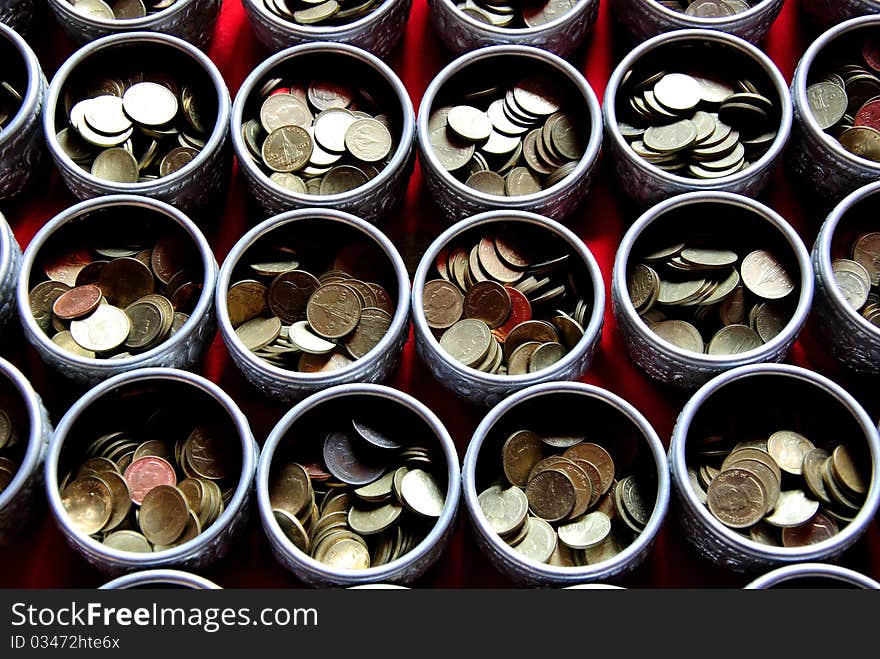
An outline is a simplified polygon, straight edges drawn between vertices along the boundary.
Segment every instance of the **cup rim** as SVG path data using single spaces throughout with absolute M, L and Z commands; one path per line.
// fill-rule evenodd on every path
M 535 576 L 556 582 L 600 579 L 615 575 L 648 547 L 659 531 L 667 514 L 670 496 L 670 478 L 666 455 L 660 439 L 652 425 L 638 409 L 626 400 L 606 389 L 580 382 L 546 382 L 523 389 L 506 398 L 489 411 L 473 433 L 465 455 L 462 473 L 462 488 L 466 507 L 472 522 L 481 534 L 508 563 L 514 564 Z M 530 400 L 554 394 L 574 394 L 593 399 L 610 406 L 623 414 L 640 433 L 652 457 L 656 469 L 657 485 L 655 504 L 648 523 L 639 535 L 615 557 L 593 565 L 577 567 L 561 567 L 538 562 L 519 554 L 503 541 L 491 527 L 481 509 L 476 488 L 476 468 L 480 452 L 489 434 L 500 420 L 517 406 Z
M 571 231 L 560 223 L 545 216 L 525 211 L 500 209 L 480 213 L 461 220 L 448 228 L 430 244 L 420 261 L 413 279 L 411 309 L 416 333 L 422 336 L 428 349 L 448 367 L 465 378 L 489 385 L 502 385 L 506 387 L 524 387 L 554 378 L 567 369 L 578 360 L 600 334 L 604 322 L 605 300 L 605 285 L 598 263 L 586 244 Z M 434 264 L 437 255 L 447 243 L 473 228 L 505 222 L 530 224 L 556 235 L 582 260 L 590 279 L 593 302 L 588 323 L 584 329 L 584 335 L 566 354 L 561 360 L 542 370 L 522 375 L 506 375 L 486 373 L 464 365 L 453 358 L 442 348 L 427 324 L 423 308 L 423 292 L 429 270 Z
M 771 167 L 784 148 L 790 134 L 793 115 L 793 107 L 789 88 L 777 66 L 763 51 L 740 37 L 716 30 L 691 28 L 662 33 L 643 42 L 627 54 L 614 70 L 605 88 L 603 107 L 605 129 L 610 135 L 621 157 L 637 168 L 657 179 L 693 190 L 712 190 L 746 181 L 756 174 Z M 777 135 L 766 152 L 746 169 L 724 177 L 705 180 L 685 177 L 659 169 L 634 153 L 618 128 L 616 102 L 622 79 L 637 61 L 650 53 L 655 47 L 683 41 L 711 41 L 739 51 L 749 57 L 764 71 L 779 97 L 780 103 L 780 119 Z
M 587 11 L 598 4 L 597 0 L 576 0 L 576 4 L 568 11 L 551 21 L 540 25 L 522 28 L 508 28 L 482 23 L 462 12 L 453 0 L 435 0 L 445 5 L 457 18 L 463 22 L 473 31 L 488 33 L 501 37 L 508 37 L 512 36 L 523 37 L 539 35 L 547 32 L 551 32 L 557 28 L 568 23 L 575 22 Z
M 140 571 L 126 574 L 111 580 L 98 587 L 99 590 L 108 590 L 136 588 L 141 586 L 158 584 L 171 585 L 198 590 L 215 590 L 222 589 L 219 585 L 199 575 L 183 571 L 171 569 L 154 569 Z
M 601 109 L 595 93 L 586 78 L 568 62 L 553 53 L 531 46 L 515 44 L 500 44 L 477 49 L 456 58 L 446 66 L 433 78 L 422 97 L 417 120 L 417 132 L 420 156 L 424 170 L 426 163 L 441 180 L 443 184 L 468 199 L 475 199 L 484 204 L 502 208 L 511 206 L 528 207 L 550 200 L 572 184 L 586 176 L 588 172 L 598 161 L 603 137 L 603 123 Z M 468 186 L 451 175 L 440 163 L 429 140 L 428 123 L 433 106 L 438 94 L 452 76 L 481 61 L 500 56 L 513 56 L 536 61 L 553 68 L 575 86 L 582 96 L 590 121 L 590 134 L 584 153 L 573 170 L 554 185 L 535 193 L 511 197 L 489 194 Z
M 697 191 L 674 196 L 654 206 L 641 215 L 629 228 L 622 239 L 616 254 L 612 274 L 612 288 L 618 292 L 618 309 L 651 343 L 652 347 L 677 360 L 707 366 L 729 368 L 751 363 L 756 359 L 763 359 L 773 354 L 796 335 L 807 320 L 814 293 L 814 276 L 810 255 L 797 232 L 779 213 L 758 201 L 743 195 L 722 191 Z M 678 347 L 652 332 L 636 311 L 629 296 L 627 282 L 627 272 L 632 250 L 646 229 L 672 211 L 693 204 L 721 204 L 740 208 L 763 220 L 777 230 L 787 242 L 797 262 L 800 272 L 798 303 L 792 315 L 781 332 L 766 343 L 749 351 L 732 355 L 713 355 L 688 351 Z
M 248 499 L 256 468 L 257 448 L 247 420 L 235 401 L 218 386 L 200 375 L 172 368 L 158 367 L 125 372 L 109 378 L 90 389 L 66 412 L 57 426 L 48 448 L 44 468 L 45 488 L 51 513 L 66 536 L 76 545 L 99 559 L 132 568 L 164 564 L 186 560 L 193 550 L 212 541 L 225 532 Z M 58 483 L 58 460 L 68 433 L 86 409 L 109 392 L 118 387 L 146 381 L 169 381 L 188 385 L 214 399 L 229 416 L 240 443 L 242 454 L 241 472 L 231 500 L 217 519 L 196 537 L 180 545 L 158 552 L 144 553 L 130 552 L 111 548 L 83 533 L 72 525 L 62 503 Z
M 441 420 L 425 405 L 409 394 L 383 385 L 359 383 L 329 387 L 304 399 L 287 412 L 272 429 L 263 446 L 256 474 L 257 503 L 263 528 L 271 544 L 310 576 L 326 579 L 348 581 L 352 584 L 394 581 L 402 568 L 426 558 L 454 522 L 459 503 L 461 487 L 461 472 L 455 444 Z M 268 482 L 273 459 L 280 443 L 296 422 L 306 413 L 331 401 L 352 396 L 369 396 L 388 400 L 413 412 L 430 428 L 442 450 L 446 463 L 447 484 L 445 501 L 441 514 L 425 537 L 410 551 L 391 562 L 361 570 L 329 567 L 303 552 L 292 543 L 281 530 L 274 518 L 269 500 Z
M 15 239 L 12 229 L 4 215 L 0 210 L 0 279 L 6 276 L 9 269 L 14 266 L 12 255 L 12 244 Z
M 866 575 L 841 566 L 823 563 L 799 563 L 781 567 L 766 573 L 747 584 L 743 589 L 767 589 L 779 586 L 784 587 L 785 582 L 806 578 L 821 578 L 850 584 L 865 589 L 880 589 L 880 584 Z
M 107 195 L 82 201 L 64 210 L 46 223 L 31 240 L 24 253 L 16 290 L 16 303 L 20 320 L 26 335 L 60 362 L 73 367 L 85 367 L 110 372 L 140 367 L 168 350 L 187 343 L 211 308 L 218 275 L 218 269 L 211 249 L 203 233 L 185 214 L 161 200 L 133 195 Z M 149 350 L 115 360 L 84 357 L 70 353 L 60 348 L 37 324 L 30 310 L 29 291 L 30 276 L 39 255 L 46 243 L 61 227 L 79 219 L 83 214 L 98 210 L 124 207 L 139 207 L 162 215 L 182 229 L 191 240 L 199 254 L 203 268 L 202 290 L 197 303 L 189 318 L 177 332 Z
M 311 39 L 329 39 L 333 37 L 368 25 L 379 19 L 399 5 L 407 3 L 412 0 L 383 0 L 381 5 L 366 15 L 352 22 L 337 26 L 303 25 L 284 20 L 267 9 L 264 3 L 259 0 L 242 0 L 245 8 L 257 14 L 264 20 L 268 20 L 273 26 L 290 35 L 304 35 Z
M 52 78 L 47 94 L 42 118 L 46 142 L 58 168 L 75 177 L 86 181 L 93 187 L 112 191 L 111 194 L 154 194 L 156 190 L 183 183 L 217 153 L 225 139 L 228 128 L 231 105 L 228 89 L 222 76 L 214 63 L 197 47 L 177 37 L 159 32 L 133 31 L 112 34 L 87 43 L 67 58 Z M 217 115 L 208 140 L 193 160 L 172 174 L 155 180 L 121 183 L 102 179 L 79 167 L 58 144 L 55 115 L 62 88 L 76 69 L 87 60 L 103 51 L 118 47 L 129 47 L 138 44 L 153 44 L 180 51 L 201 66 L 214 88 L 217 104 Z
M 689 16 L 682 12 L 677 12 L 663 5 L 656 0 L 648 0 L 654 7 L 655 11 L 667 18 L 686 24 L 690 24 L 694 28 L 716 29 L 727 24 L 743 22 L 747 19 L 754 18 L 778 5 L 782 4 L 783 0 L 761 0 L 747 10 L 727 17 L 703 17 Z
M 239 239 L 227 255 L 220 269 L 214 294 L 218 326 L 227 348 L 255 369 L 272 377 L 293 383 L 317 385 L 334 381 L 352 374 L 358 369 L 382 359 L 408 321 L 409 315 L 409 295 L 410 281 L 402 258 L 391 241 L 375 226 L 360 218 L 345 212 L 326 208 L 303 208 L 282 213 L 269 218 L 254 227 Z M 398 288 L 395 308 L 391 324 L 380 341 L 367 354 L 341 369 L 329 372 L 307 373 L 288 370 L 268 363 L 254 355 L 240 340 L 230 322 L 226 296 L 229 288 L 232 274 L 239 261 L 258 239 L 280 228 L 306 220 L 337 222 L 357 229 L 381 249 L 390 262 Z
M 0 146 L 18 134 L 26 123 L 33 118 L 34 114 L 33 110 L 43 94 L 43 74 L 38 58 L 25 39 L 9 26 L 0 22 L 0 38 L 5 37 L 21 57 L 24 68 L 27 74 L 27 87 L 23 95 L 21 104 L 11 122 L 0 132 Z
M 158 27 L 157 23 L 164 23 L 164 19 L 172 17 L 183 12 L 190 5 L 195 4 L 196 0 L 177 0 L 170 6 L 157 12 L 136 18 L 107 19 L 78 13 L 73 10 L 73 5 L 67 0 L 47 0 L 50 6 L 70 20 L 93 27 L 115 30 L 148 29 Z
M 687 402 L 676 420 L 670 443 L 669 454 L 670 469 L 683 504 L 694 513 L 713 534 L 722 538 L 725 543 L 750 556 L 764 560 L 801 561 L 820 560 L 836 550 L 847 547 L 859 537 L 873 518 L 880 501 L 880 435 L 864 408 L 845 390 L 827 377 L 801 367 L 785 364 L 771 364 L 765 363 L 742 366 L 720 374 L 702 386 Z M 752 377 L 767 376 L 796 379 L 812 385 L 837 401 L 850 413 L 863 432 L 871 455 L 872 469 L 871 485 L 861 508 L 853 520 L 832 537 L 815 544 L 802 547 L 776 547 L 756 542 L 721 524 L 697 498 L 687 473 L 686 446 L 691 424 L 703 403 L 731 383 Z
M 308 206 L 318 203 L 333 206 L 378 190 L 406 163 L 415 132 L 415 117 L 412 102 L 401 80 L 391 68 L 380 59 L 371 53 L 348 44 L 331 42 L 313 42 L 293 46 L 272 55 L 259 64 L 242 83 L 234 99 L 230 116 L 230 130 L 233 147 L 239 167 L 274 194 L 295 203 Z M 254 162 L 242 137 L 241 130 L 245 105 L 256 90 L 258 83 L 276 67 L 299 56 L 311 54 L 335 54 L 353 58 L 373 68 L 387 82 L 400 105 L 402 122 L 400 138 L 392 158 L 379 174 L 362 185 L 345 192 L 317 197 L 313 195 L 293 192 L 273 182 Z M 400 0 L 384 0 L 389 6 Z M 254 0 L 242 0 L 249 3 Z

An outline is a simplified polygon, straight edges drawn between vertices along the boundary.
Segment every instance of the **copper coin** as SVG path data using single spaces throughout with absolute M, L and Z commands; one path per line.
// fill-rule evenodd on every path
M 342 284 L 327 284 L 318 288 L 312 295 L 308 301 L 306 309 L 306 317 L 312 329 L 319 335 L 328 339 L 334 339 L 343 337 L 355 329 L 360 319 L 362 310 L 360 302 L 352 289 Z
M 84 316 L 95 310 L 102 297 L 102 291 L 98 286 L 91 284 L 74 287 L 60 295 L 55 301 L 52 308 L 53 313 L 63 320 L 70 320 Z
M 575 487 L 571 479 L 565 472 L 548 470 L 537 473 L 529 482 L 525 490 L 530 508 L 535 515 L 546 521 L 557 521 L 566 518 L 575 506 L 576 498 Z
M 603 494 L 609 490 L 614 479 L 615 471 L 615 467 L 613 459 L 608 451 L 598 444 L 587 442 L 583 442 L 567 449 L 563 454 L 564 457 L 574 460 L 578 459 L 586 461 L 592 464 L 598 470 L 601 480 L 600 494 Z
M 298 369 L 300 372 L 309 373 L 330 372 L 342 369 L 354 363 L 352 359 L 347 355 L 337 350 L 327 354 L 318 354 L 302 353 L 298 361 Z
M 495 281 L 484 281 L 476 284 L 465 294 L 464 305 L 464 317 L 482 320 L 491 328 L 501 327 L 509 317 L 512 307 L 510 295 L 505 287 Z
M 511 284 L 515 283 L 521 279 L 523 274 L 521 270 L 514 269 L 505 264 L 501 259 L 496 249 L 496 244 L 494 239 L 487 236 L 482 239 L 478 246 L 478 252 L 480 264 L 487 274 L 498 282 Z
M 153 274 L 148 267 L 134 257 L 124 257 L 112 260 L 104 266 L 100 274 L 99 281 L 100 288 L 110 303 L 123 308 L 154 291 L 155 283 Z
M 156 244 L 151 253 L 150 260 L 151 266 L 156 276 L 162 283 L 167 285 L 178 272 L 189 269 L 193 266 L 195 259 L 194 249 L 191 240 L 187 237 L 176 233 L 163 238 Z
M 504 348 L 504 357 L 509 360 L 512 353 L 518 346 L 526 342 L 535 341 L 539 343 L 544 343 L 557 342 L 559 338 L 555 328 L 551 325 L 542 321 L 534 320 L 530 320 L 521 323 L 512 329 L 505 339 Z
M 746 470 L 733 468 L 722 472 L 711 482 L 707 490 L 708 507 L 714 516 L 723 524 L 732 528 L 747 528 L 761 520 L 766 510 L 766 502 L 765 493 L 758 477 Z
M 522 430 L 514 433 L 507 438 L 502 449 L 502 462 L 505 475 L 512 484 L 521 487 L 526 487 L 530 472 L 543 457 L 543 443 L 537 434 L 528 430 Z
M 230 323 L 235 328 L 261 315 L 266 311 L 267 305 L 268 288 L 263 284 L 254 280 L 245 280 L 234 284 L 227 290 L 227 310 Z
M 880 73 L 880 41 L 875 33 L 870 33 L 865 39 L 862 44 L 862 56 L 868 66 L 876 72 Z
M 857 127 L 869 127 L 880 131 L 880 99 L 875 99 L 866 103 L 860 108 L 855 117 L 853 125 Z
M 464 297 L 456 285 L 444 279 L 437 279 L 426 282 L 423 291 L 423 310 L 428 326 L 434 329 L 446 329 L 456 323 L 462 316 L 464 309 Z
M 376 347 L 386 334 L 392 323 L 392 316 L 383 310 L 371 307 L 367 307 L 361 311 L 360 318 L 354 330 L 344 338 L 343 342 L 350 355 L 356 359 L 360 359 Z
M 513 268 L 522 269 L 527 268 L 532 262 L 531 249 L 526 237 L 510 229 L 502 231 L 495 235 L 494 239 L 495 247 L 499 256 L 504 263 Z
M 320 287 L 320 283 L 314 275 L 301 270 L 293 270 L 278 275 L 272 282 L 269 288 L 268 299 L 268 305 L 273 314 L 288 324 L 301 321 L 306 319 L 306 310 L 310 297 Z
M 174 469 L 166 460 L 153 456 L 148 456 L 135 461 L 125 470 L 124 477 L 134 503 L 140 505 L 148 492 L 159 485 L 175 486 L 177 481 Z
M 520 324 L 532 319 L 532 310 L 531 305 L 527 297 L 517 289 L 513 287 L 505 287 L 509 296 L 511 305 L 511 310 L 506 322 L 491 331 L 499 342 L 504 343 L 512 330 Z
M 573 507 L 568 516 L 568 518 L 572 519 L 584 514 L 589 506 L 593 496 L 592 484 L 587 473 L 572 461 L 563 458 L 551 468 L 565 473 L 570 479 L 575 489 L 575 502 Z
M 829 539 L 836 535 L 839 531 L 837 523 L 832 519 L 819 512 L 806 523 L 799 526 L 783 528 L 781 536 L 783 547 L 801 547 L 819 543 Z
M 57 254 L 46 259 L 43 265 L 45 274 L 52 280 L 62 282 L 71 287 L 75 287 L 77 277 L 80 271 L 93 261 L 93 255 L 90 249 L 80 248 Z

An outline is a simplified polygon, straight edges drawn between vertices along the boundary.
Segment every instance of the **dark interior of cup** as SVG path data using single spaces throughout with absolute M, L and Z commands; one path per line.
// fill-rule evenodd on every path
M 876 192 L 863 198 L 851 205 L 841 217 L 834 231 L 831 243 L 831 260 L 853 258 L 853 246 L 860 236 L 880 230 L 880 223 L 878 223 L 878 213 L 880 213 L 880 195 Z
M 6 117 L 0 122 L 0 126 L 6 126 L 11 122 L 21 109 L 22 103 L 18 97 L 25 98 L 29 82 L 27 66 L 20 52 L 11 41 L 4 35 L 0 35 L 0 62 L 2 62 L 2 73 L 0 73 L 0 81 L 4 88 L 0 90 L 0 113 Z M 0 128 L 0 137 L 4 131 Z
M 3 445 L 0 449 L 0 494 L 6 488 L 15 476 L 27 452 L 30 436 L 30 421 L 27 408 L 20 392 L 13 382 L 4 374 L 0 372 L 0 431 L 0 441 Z

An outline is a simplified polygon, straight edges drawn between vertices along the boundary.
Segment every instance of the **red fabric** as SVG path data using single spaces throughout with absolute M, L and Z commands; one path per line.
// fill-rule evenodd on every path
M 106 579 L 68 547 L 52 521 L 44 503 L 36 507 L 34 528 L 24 533 L 13 547 L 0 550 L 0 587 L 94 587 Z M 627 359 L 608 303 L 601 346 L 585 381 L 607 388 L 635 404 L 653 424 L 661 438 L 667 444 L 676 417 L 687 397 L 656 385 Z M 748 580 L 700 560 L 683 538 L 674 515 L 670 515 L 647 562 L 620 582 L 624 586 L 701 587 L 742 585 Z M 596 255 L 610 296 L 610 277 L 616 248 L 628 224 L 635 218 L 623 212 L 605 166 L 586 202 L 568 223 Z M 298 580 L 274 561 L 257 519 L 253 518 L 247 531 L 224 560 L 202 572 L 224 587 L 297 587 Z M 430 80 L 450 58 L 433 32 L 425 0 L 415 0 L 402 45 L 393 55 L 390 63 L 409 89 L 416 107 Z M 449 428 L 462 457 L 481 414 L 444 391 L 420 362 L 410 340 L 401 366 L 388 384 L 412 394 L 432 407 Z M 233 96 L 248 73 L 267 55 L 253 36 L 239 0 L 225 0 L 210 55 L 223 74 Z M 494 587 L 510 584 L 487 563 L 474 543 L 463 507 L 457 529 L 446 555 L 417 585 L 428 587 Z M 256 439 L 261 442 L 288 407 L 261 400 L 232 364 L 218 336 L 199 371 L 226 389 L 248 415 Z M 74 201 L 54 171 L 47 176 L 44 188 L 3 209 L 23 248 L 45 221 Z M 602 2 L 598 21 L 576 61 L 601 99 L 608 79 L 619 58 L 622 39 L 613 34 L 608 0 Z M 809 41 L 809 28 L 802 24 L 797 0 L 788 0 L 764 45 L 788 81 Z M 876 382 L 844 375 L 807 328 L 795 346 L 789 361 L 822 372 L 849 388 L 876 419 L 878 406 Z M 6 355 L 21 367 L 44 398 L 56 423 L 78 395 L 68 383 L 48 373 L 32 349 L 19 338 Z M 443 227 L 417 169 L 410 183 L 405 207 L 384 226 L 394 240 L 413 231 L 435 237 Z M 786 173 L 779 169 L 764 200 L 792 222 L 810 248 L 822 218 L 814 207 L 805 207 Z M 220 263 L 233 244 L 257 218 L 248 217 L 245 186 L 234 171 L 224 216 L 207 233 Z M 880 579 L 880 534 L 874 521 L 866 537 L 845 555 L 844 564 Z M 73 47 L 53 25 L 36 46 L 49 77 Z

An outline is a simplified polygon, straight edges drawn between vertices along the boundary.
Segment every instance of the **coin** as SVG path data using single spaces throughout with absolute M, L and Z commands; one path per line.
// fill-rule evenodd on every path
M 502 450 L 502 458 L 505 476 L 514 485 L 524 488 L 528 481 L 528 477 L 532 469 L 543 457 L 543 448 L 541 439 L 536 433 L 526 430 L 513 433 L 508 437 Z
M 801 475 L 805 456 L 816 447 L 805 436 L 793 431 L 783 430 L 775 433 L 768 438 L 768 451 L 783 471 L 796 475 Z
M 97 532 L 105 526 L 113 511 L 113 503 L 110 488 L 99 478 L 90 476 L 75 480 L 66 487 L 61 494 L 61 502 L 73 526 L 82 533 L 89 535 Z
M 148 492 L 159 485 L 166 485 L 171 486 L 176 485 L 176 479 L 174 468 L 163 458 L 152 456 L 148 456 L 132 462 L 125 472 L 125 479 L 133 502 L 140 505 Z
M 868 488 L 867 480 L 862 472 L 861 465 L 856 461 L 848 448 L 844 445 L 838 445 L 831 454 L 831 466 L 835 480 L 839 481 L 848 491 L 854 494 L 863 496 L 867 494 Z
M 404 476 L 401 485 L 401 493 L 404 505 L 410 510 L 425 517 L 439 517 L 443 510 L 445 502 L 445 496 L 432 474 L 420 469 L 412 469 Z
M 759 479 L 752 473 L 743 469 L 731 468 L 720 473 L 709 485 L 707 492 L 708 507 L 714 516 L 725 525 L 734 528 L 747 528 L 761 520 L 766 509 L 765 493 Z
M 103 544 L 113 549 L 120 551 L 136 553 L 150 553 L 154 550 L 143 534 L 130 530 L 120 530 L 109 534 L 103 539 Z
M 70 331 L 72 338 L 84 349 L 96 352 L 107 352 L 113 350 L 123 344 L 127 338 L 131 328 L 130 320 L 123 310 L 108 304 L 98 306 L 93 313 L 81 320 L 75 320 L 71 322 Z
M 167 485 L 159 485 L 149 491 L 145 496 L 140 509 L 139 520 L 142 532 L 145 538 L 155 545 L 169 545 L 182 535 L 189 519 L 186 500 L 177 488 Z
M 816 513 L 813 517 L 804 524 L 799 526 L 788 527 L 782 528 L 782 541 L 784 547 L 801 547 L 819 543 L 831 539 L 839 532 L 838 526 L 834 520 L 820 513 Z
M 819 503 L 806 497 L 802 490 L 781 491 L 776 507 L 771 515 L 766 518 L 766 523 L 782 528 L 800 526 L 812 518 L 818 511 Z
M 558 530 L 560 540 L 568 546 L 574 549 L 585 549 L 596 546 L 605 540 L 611 530 L 611 520 L 604 513 L 596 511 L 587 514 L 572 522 L 560 526 Z
M 524 556 L 534 561 L 543 563 L 550 559 L 556 547 L 558 537 L 554 528 L 544 520 L 536 517 L 529 516 L 526 522 L 526 535 L 521 541 L 513 545 L 513 549 Z

